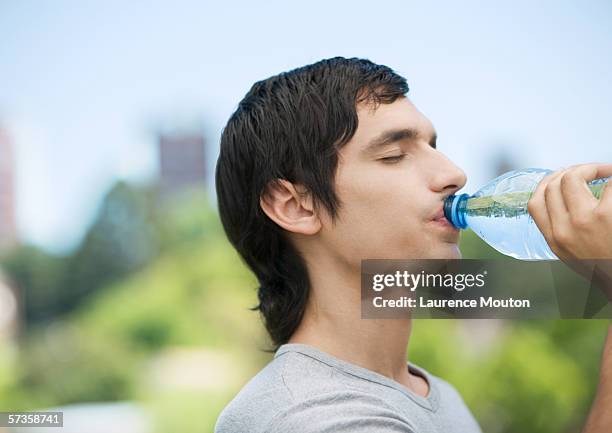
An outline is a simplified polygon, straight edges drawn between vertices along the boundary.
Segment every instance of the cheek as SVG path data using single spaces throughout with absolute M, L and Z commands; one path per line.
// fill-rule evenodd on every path
M 404 222 L 409 221 L 414 223 L 422 212 L 423 200 L 420 200 L 418 192 L 419 180 L 398 169 L 381 168 L 377 169 L 365 168 L 361 170 L 346 171 L 338 176 L 336 184 L 336 191 L 349 218 L 356 218 L 364 222 L 373 221 L 391 223 L 405 227 Z
M 339 214 L 339 223 L 336 227 L 336 239 L 354 252 L 360 252 L 360 258 L 388 258 L 419 251 L 428 237 L 423 229 L 422 210 L 422 202 L 414 190 L 415 180 L 405 176 L 400 180 L 382 176 L 369 178 L 355 176 L 350 180 L 346 178 L 337 180 L 336 192 L 342 204 Z

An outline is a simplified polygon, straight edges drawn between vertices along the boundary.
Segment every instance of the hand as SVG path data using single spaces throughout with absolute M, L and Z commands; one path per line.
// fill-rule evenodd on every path
M 612 302 L 612 260 L 601 259 L 612 259 L 612 182 L 605 185 L 599 201 L 593 195 L 586 185 L 588 181 L 612 175 L 612 164 L 582 164 L 552 173 L 543 179 L 534 192 L 528 204 L 528 210 L 553 252 L 571 268 L 601 289 Z
M 605 186 L 599 201 L 593 196 L 586 183 L 592 180 L 612 175 L 612 164 L 581 164 L 550 174 L 541 181 L 528 203 L 528 210 L 554 253 L 562 260 L 583 259 L 597 259 L 612 258 L 612 187 L 611 182 Z

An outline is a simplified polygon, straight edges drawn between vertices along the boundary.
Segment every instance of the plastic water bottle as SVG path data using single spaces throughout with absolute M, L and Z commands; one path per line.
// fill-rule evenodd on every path
M 498 251 L 515 258 L 525 260 L 554 260 L 558 258 L 552 251 L 528 211 L 527 204 L 538 184 L 551 170 L 536 168 L 529 168 L 505 173 L 490 182 L 473 195 L 464 194 L 448 196 L 444 205 L 445 217 L 456 227 L 462 229 L 470 228 L 481 238 Z M 612 176 L 591 181 L 587 185 L 598 200 L 606 184 Z

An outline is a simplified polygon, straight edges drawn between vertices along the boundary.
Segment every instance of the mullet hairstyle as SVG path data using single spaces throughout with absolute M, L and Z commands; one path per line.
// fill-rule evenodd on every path
M 304 314 L 309 292 L 309 277 L 303 258 L 288 238 L 285 231 L 270 219 L 260 208 L 260 198 L 270 184 L 280 179 L 302 185 L 312 197 L 316 207 L 325 209 L 333 221 L 341 204 L 333 191 L 339 150 L 354 136 L 358 126 L 357 105 L 363 103 L 377 105 L 391 103 L 409 91 L 406 80 L 388 67 L 364 59 L 335 57 L 270 77 L 254 84 L 233 113 L 222 133 L 219 156 L 216 168 L 216 188 L 219 212 L 226 236 L 258 279 L 258 305 L 250 309 L 260 311 L 266 328 L 273 344 L 273 352 L 288 341 L 297 328 Z

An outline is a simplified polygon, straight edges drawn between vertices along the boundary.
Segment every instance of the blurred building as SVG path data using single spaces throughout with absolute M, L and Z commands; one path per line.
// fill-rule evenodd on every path
M 158 141 L 159 149 L 160 179 L 160 185 L 164 194 L 172 194 L 188 188 L 206 188 L 206 163 L 205 142 L 204 135 L 200 132 L 178 132 L 160 132 Z
M 12 246 L 17 242 L 17 237 L 15 213 L 15 164 L 11 140 L 7 130 L 0 126 L 0 254 Z M 17 291 L 0 272 L 0 344 L 16 336 L 18 325 L 18 314 Z
M 15 214 L 15 166 L 11 140 L 7 130 L 0 127 L 0 252 L 15 244 L 17 240 L 17 236 Z
M 17 292 L 0 271 L 0 345 L 3 345 L 8 340 L 16 337 L 18 331 L 19 313 L 18 307 Z

